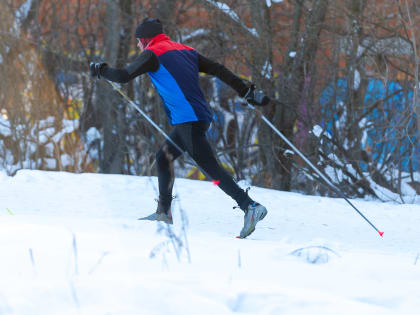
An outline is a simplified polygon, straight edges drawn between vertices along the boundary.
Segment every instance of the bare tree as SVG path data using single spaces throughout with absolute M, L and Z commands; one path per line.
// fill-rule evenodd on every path
M 305 0 L 291 0 L 280 2 L 249 0 L 190 0 L 186 1 L 140 0 L 73 0 L 64 2 L 56 0 L 8 0 L 2 3 L 0 72 L 14 83 L 13 89 L 6 83 L 0 87 L 3 120 L 4 132 L 0 137 L 4 164 L 13 164 L 15 169 L 25 167 L 63 169 L 77 171 L 98 171 L 106 173 L 153 174 L 154 155 L 163 140 L 105 81 L 89 78 L 88 61 L 106 62 L 115 67 L 122 67 L 137 57 L 133 33 L 135 26 L 146 16 L 159 17 L 164 25 L 164 31 L 173 39 L 195 47 L 201 53 L 224 64 L 247 81 L 255 83 L 275 101 L 261 112 L 345 192 L 353 196 L 377 195 L 375 185 L 380 185 L 392 194 L 403 195 L 407 183 L 416 189 L 418 181 L 419 157 L 418 52 L 417 29 L 420 11 L 415 1 Z M 328 192 L 306 166 L 259 118 L 258 113 L 244 109 L 244 101 L 218 79 L 204 75 L 199 77 L 206 96 L 214 110 L 215 120 L 209 133 L 221 162 L 238 180 L 246 179 L 257 185 L 274 188 L 324 194 Z M 166 130 L 170 128 L 159 97 L 146 75 L 120 87 L 154 120 Z M 193 166 L 180 158 L 177 176 L 184 176 Z M 48 141 L 40 141 L 50 128 L 63 137 L 48 136 Z M 77 132 L 67 126 L 69 121 L 81 127 Z

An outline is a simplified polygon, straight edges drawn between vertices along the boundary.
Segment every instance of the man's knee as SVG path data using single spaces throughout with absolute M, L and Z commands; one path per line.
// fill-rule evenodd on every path
M 161 166 L 166 165 L 170 162 L 169 161 L 166 151 L 165 153 L 161 148 L 156 154 L 155 156 L 156 160 L 156 163 Z
M 196 161 L 198 165 L 204 169 L 209 169 L 207 168 L 214 169 L 215 169 L 219 167 L 219 165 L 216 159 L 213 155 L 202 154 L 198 153 L 199 154 L 195 154 L 192 156 L 195 161 Z
M 159 149 L 155 156 L 157 164 L 160 165 L 167 165 L 173 161 L 174 159 L 173 155 L 170 153 L 167 146 L 163 146 L 163 147 Z

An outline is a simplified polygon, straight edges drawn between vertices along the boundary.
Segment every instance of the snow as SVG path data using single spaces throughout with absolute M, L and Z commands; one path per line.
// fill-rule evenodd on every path
M 209 30 L 200 28 L 190 32 L 184 35 L 181 34 L 180 39 L 181 42 L 183 42 L 194 38 L 203 35 L 207 35 L 209 32 Z
M 360 72 L 357 70 L 355 70 L 354 73 L 354 87 L 353 85 L 354 90 L 358 90 L 358 89 L 360 85 L 361 79 Z
M 77 120 L 67 120 L 63 119 L 63 125 L 61 130 L 56 134 L 52 137 L 53 141 L 55 142 L 59 142 L 64 135 L 65 137 L 65 134 L 74 132 L 75 131 L 79 128 L 79 121 Z
M 26 0 L 15 13 L 16 19 L 17 17 L 20 21 L 21 20 L 27 17 L 31 6 L 32 4 L 32 0 Z
M 0 171 L 0 314 L 29 314 L 33 315 L 66 314 L 258 314 L 383 314 L 413 314 L 420 308 L 420 241 L 418 230 L 420 223 L 420 204 L 381 203 L 377 201 L 351 200 L 357 207 L 385 233 L 383 239 L 343 200 L 251 187 L 250 196 L 265 205 L 270 212 L 247 240 L 236 239 L 242 224 L 241 211 L 231 209 L 236 204 L 211 182 L 176 179 L 174 193 L 179 196 L 175 201 L 174 217 L 175 223 L 172 229 L 154 222 L 137 221 L 138 217 L 150 214 L 156 208 L 157 178 L 116 175 L 82 174 L 20 170 L 13 178 Z M 176 238 L 167 238 L 170 231 Z
M 10 124 L 10 122 L 1 116 L 0 117 L 0 135 L 4 137 L 7 137 L 11 135 Z
M 214 0 L 205 0 L 214 7 L 230 17 L 232 20 L 241 25 L 242 28 L 247 31 L 255 37 L 259 37 L 257 30 L 254 28 L 250 28 L 245 25 L 234 10 L 230 8 L 230 6 L 225 3 L 216 1 Z
M 365 50 L 365 47 L 364 47 L 360 45 L 359 45 L 357 49 L 357 57 L 361 57 Z
M 271 79 L 272 66 L 270 62 L 268 61 L 270 60 L 266 60 L 266 61 L 262 69 L 261 74 L 264 77 L 268 79 Z
M 100 139 L 101 135 L 99 131 L 94 127 L 90 127 L 92 128 L 89 128 L 86 134 L 86 140 L 89 144 L 96 140 L 96 139 Z
M 321 135 L 323 131 L 323 128 L 318 125 L 314 125 L 312 131 L 312 132 L 315 136 L 319 138 Z
M 368 129 L 373 128 L 374 128 L 374 124 L 371 122 L 366 118 L 362 118 L 359 123 L 359 127 L 361 131 L 362 129 L 362 137 L 361 141 L 362 147 L 366 147 L 366 146 L 368 143 Z
M 272 3 L 279 3 L 283 1 L 284 0 L 266 0 L 267 7 L 271 7 Z
M 15 15 L 16 21 L 15 21 L 13 29 L 15 33 L 15 35 L 20 35 L 20 29 L 22 21 L 28 16 L 33 0 L 27 0 L 15 11 Z
M 287 156 L 288 155 L 294 155 L 295 153 L 295 152 L 289 149 L 286 149 L 283 154 L 283 155 Z
M 212 4 L 212 5 L 229 15 L 232 19 L 236 21 L 240 21 L 240 19 L 238 15 L 225 3 L 212 0 L 208 0 L 206 1 Z

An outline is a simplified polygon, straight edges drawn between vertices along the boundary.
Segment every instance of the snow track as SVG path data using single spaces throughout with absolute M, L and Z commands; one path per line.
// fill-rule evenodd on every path
M 35 171 L 19 171 L 15 177 L 0 176 L 0 314 L 28 314 L 32 315 L 65 314 L 273 314 L 399 314 L 412 314 L 420 310 L 420 263 L 417 258 L 420 251 L 420 205 L 402 205 L 359 200 L 351 200 L 385 233 L 382 239 L 342 200 L 282 192 L 253 187 L 249 195 L 267 207 L 269 213 L 247 240 L 235 239 L 242 226 L 242 213 L 231 208 L 236 204 L 212 183 L 177 179 L 174 191 L 179 197 L 175 204 L 173 233 L 178 241 L 169 239 L 167 227 L 158 223 L 137 221 L 138 217 L 154 212 L 157 183 L 156 178 L 112 175 L 58 173 Z M 326 258 L 330 248 L 335 254 Z M 189 223 L 184 232 L 182 222 Z

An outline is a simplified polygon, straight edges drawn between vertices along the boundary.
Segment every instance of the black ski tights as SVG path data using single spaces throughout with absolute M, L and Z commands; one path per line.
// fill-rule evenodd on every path
M 219 186 L 223 191 L 234 199 L 243 210 L 249 205 L 252 201 L 244 191 L 237 185 L 229 174 L 220 166 L 215 157 L 205 134 L 210 125 L 208 122 L 199 121 L 197 122 L 190 122 L 177 125 L 175 127 L 169 136 L 173 142 L 177 144 L 182 150 L 186 150 L 204 172 L 214 180 L 220 181 Z M 174 174 L 173 161 L 179 157 L 182 153 L 172 144 L 167 140 L 157 153 L 156 158 L 158 174 L 159 188 L 159 199 L 160 205 L 164 207 L 166 212 L 169 208 L 172 200 L 172 190 L 174 182 Z

